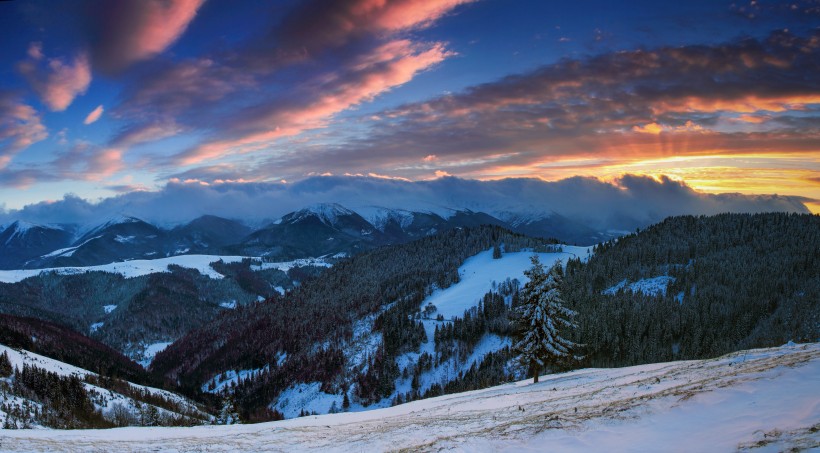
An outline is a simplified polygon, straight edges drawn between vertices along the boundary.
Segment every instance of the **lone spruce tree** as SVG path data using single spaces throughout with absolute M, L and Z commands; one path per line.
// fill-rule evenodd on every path
M 562 268 L 559 260 L 547 273 L 537 256 L 532 256 L 532 268 L 524 272 L 529 279 L 520 293 L 522 304 L 518 309 L 520 314 L 519 323 L 519 340 L 515 345 L 515 349 L 519 353 L 522 364 L 529 367 L 533 375 L 534 383 L 538 382 L 540 372 L 550 365 L 561 367 L 583 358 L 574 354 L 574 349 L 579 345 L 560 336 L 560 330 L 578 327 L 573 320 L 576 312 L 565 307 L 559 290 L 562 278 Z

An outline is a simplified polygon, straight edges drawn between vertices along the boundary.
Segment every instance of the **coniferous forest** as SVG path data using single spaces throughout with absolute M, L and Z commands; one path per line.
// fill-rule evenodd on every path
M 564 298 L 578 313 L 579 328 L 573 332 L 575 340 L 586 344 L 586 365 L 599 367 L 620 366 L 673 360 L 712 357 L 739 349 L 780 345 L 789 341 L 804 342 L 820 340 L 820 217 L 813 215 L 779 214 L 725 214 L 711 217 L 673 217 L 646 229 L 596 247 L 594 255 L 587 264 L 572 260 L 567 264 Z M 633 282 L 660 276 L 671 277 L 666 290 L 655 295 L 624 289 L 603 293 L 621 281 Z

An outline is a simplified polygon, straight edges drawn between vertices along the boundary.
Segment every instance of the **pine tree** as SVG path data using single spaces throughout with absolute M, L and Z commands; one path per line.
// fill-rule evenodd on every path
M 520 314 L 519 325 L 519 340 L 514 347 L 519 354 L 522 364 L 529 367 L 533 374 L 534 383 L 538 382 L 539 373 L 548 366 L 563 366 L 580 359 L 573 351 L 578 345 L 560 336 L 559 330 L 578 327 L 573 320 L 576 313 L 565 307 L 560 292 L 562 269 L 560 260 L 546 273 L 537 256 L 532 256 L 532 266 L 525 273 L 529 280 L 520 293 L 521 305 L 518 309 Z
M 494 243 L 492 258 L 494 259 L 498 259 L 502 258 L 502 254 L 501 249 L 498 243 L 496 243 L 495 245 Z
M 4 351 L 2 355 L 0 355 L 0 377 L 9 377 L 12 373 L 12 367 L 7 351 Z

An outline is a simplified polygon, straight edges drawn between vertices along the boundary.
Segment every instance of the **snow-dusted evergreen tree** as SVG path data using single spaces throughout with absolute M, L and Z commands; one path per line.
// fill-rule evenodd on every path
M 533 374 L 534 383 L 538 382 L 539 373 L 548 366 L 562 366 L 582 358 L 574 354 L 577 344 L 560 336 L 560 330 L 577 327 L 573 320 L 576 313 L 565 307 L 560 292 L 562 273 L 561 261 L 558 261 L 547 273 L 537 256 L 532 256 L 532 267 L 524 273 L 530 280 L 524 286 L 520 294 L 521 304 L 519 308 L 520 317 L 519 324 L 519 340 L 514 347 L 519 354 L 523 365 L 528 366 Z

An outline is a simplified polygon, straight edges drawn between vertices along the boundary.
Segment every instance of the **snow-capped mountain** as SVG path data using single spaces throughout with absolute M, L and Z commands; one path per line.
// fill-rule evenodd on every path
M 27 261 L 68 245 L 72 239 L 73 233 L 65 227 L 50 225 L 40 225 L 16 220 L 0 232 L 0 268 L 6 269 L 21 265 Z
M 27 263 L 26 268 L 47 267 L 83 266 L 107 263 L 140 257 L 159 257 L 164 248 L 163 240 L 165 233 L 155 226 L 136 218 L 123 216 L 105 223 L 86 232 L 69 247 L 53 251 Z
M 439 206 L 429 210 L 415 210 L 377 206 L 346 207 L 336 203 L 318 203 L 286 214 L 266 226 L 253 230 L 241 222 L 212 215 L 205 215 L 186 223 L 166 228 L 133 216 L 119 215 L 98 224 L 89 225 L 47 226 L 18 221 L 11 224 L 0 233 L 0 269 L 28 269 L 101 265 L 125 260 L 152 259 L 188 254 L 264 256 L 282 260 L 340 254 L 353 254 L 379 246 L 402 243 L 455 228 L 495 225 L 535 237 L 556 238 L 566 243 L 590 245 L 612 237 L 610 233 L 598 231 L 554 213 L 502 211 L 495 215 L 483 211 Z
M 272 224 L 251 234 L 235 247 L 242 254 L 258 256 L 273 256 L 290 259 L 311 256 L 320 256 L 339 253 L 354 253 L 379 245 L 383 245 L 388 242 L 382 233 L 360 215 L 337 204 L 319 204 L 288 214 Z

